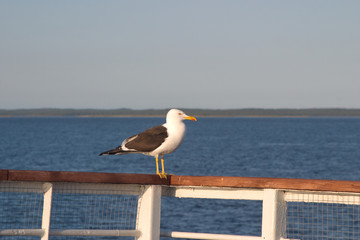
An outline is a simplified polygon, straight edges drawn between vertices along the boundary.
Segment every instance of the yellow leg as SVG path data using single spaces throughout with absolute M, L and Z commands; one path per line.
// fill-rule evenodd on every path
M 154 158 L 156 158 L 156 174 L 160 176 L 161 177 L 160 175 L 158 161 L 158 155 Z
M 166 174 L 164 170 L 164 160 L 162 155 L 161 158 L 161 163 L 162 167 L 162 171 L 160 174 L 159 169 L 158 156 L 154 157 L 156 158 L 156 174 L 159 175 L 160 178 L 165 178 L 165 179 L 167 178 Z
M 161 155 L 161 159 L 162 169 L 162 174 L 166 176 L 165 170 L 164 167 L 164 159 L 163 155 Z
M 159 169 L 158 156 L 154 157 L 156 158 L 156 174 L 159 175 L 160 178 L 167 178 L 165 172 L 164 173 L 164 168 L 163 157 L 161 158 L 162 166 L 162 173 L 159 172 Z

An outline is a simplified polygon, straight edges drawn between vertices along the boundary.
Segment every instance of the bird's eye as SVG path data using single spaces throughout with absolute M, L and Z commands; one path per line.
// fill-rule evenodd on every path
M 178 115 L 182 115 L 182 113 L 178 113 Z

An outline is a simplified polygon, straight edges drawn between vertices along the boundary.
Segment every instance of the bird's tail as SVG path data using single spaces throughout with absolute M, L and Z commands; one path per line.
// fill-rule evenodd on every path
M 100 153 L 99 156 L 106 155 L 121 155 L 129 153 L 128 151 L 124 151 L 121 147 L 120 145 L 119 147 Z

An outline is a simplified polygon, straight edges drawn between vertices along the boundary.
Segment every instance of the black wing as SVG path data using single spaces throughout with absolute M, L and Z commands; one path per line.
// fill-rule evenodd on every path
M 168 137 L 167 128 L 161 125 L 159 125 L 151 128 L 145 131 L 134 136 L 130 137 L 124 141 L 124 144 L 126 148 L 140 152 L 150 152 L 154 150 L 160 146 L 165 140 Z

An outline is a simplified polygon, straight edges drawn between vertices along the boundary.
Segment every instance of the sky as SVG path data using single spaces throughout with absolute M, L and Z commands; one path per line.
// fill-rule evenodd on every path
M 28 0 L 0 0 L 0 109 L 36 108 L 96 108 L 103 109 L 130 108 L 134 109 L 193 108 L 227 109 L 238 108 L 360 108 L 360 1 L 306 0 L 296 1 L 278 0 L 181 0 L 174 1 L 162 0 L 98 0 L 44 1 Z

